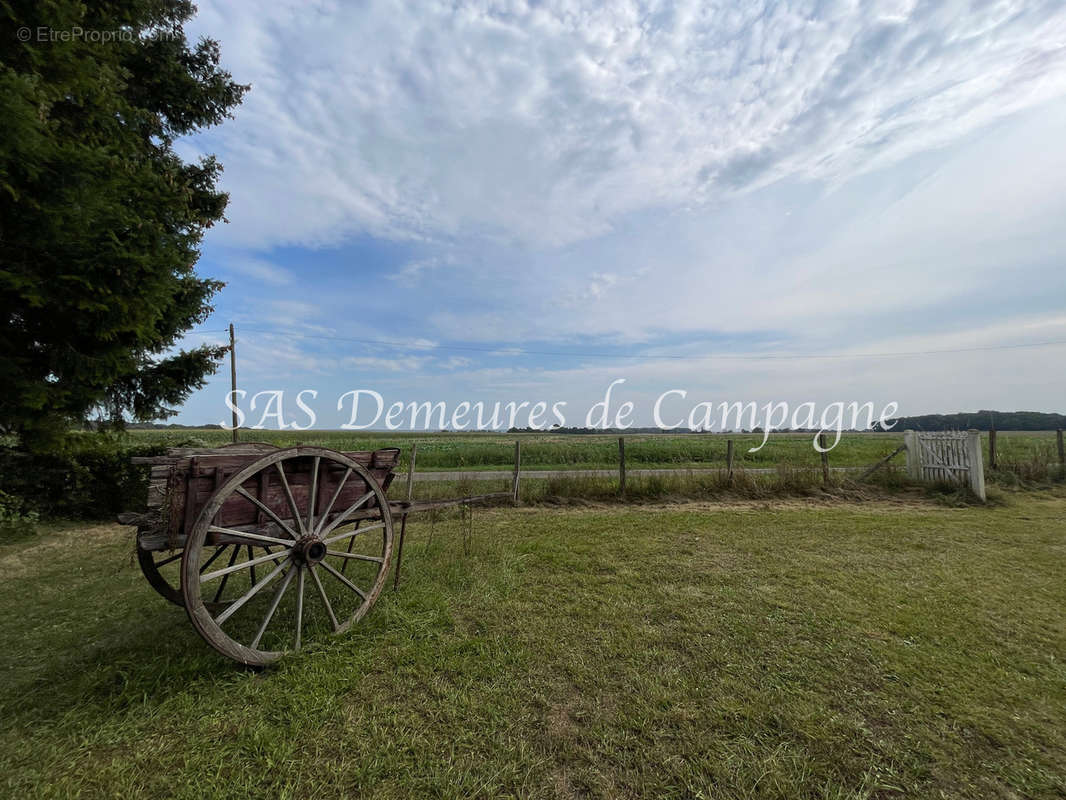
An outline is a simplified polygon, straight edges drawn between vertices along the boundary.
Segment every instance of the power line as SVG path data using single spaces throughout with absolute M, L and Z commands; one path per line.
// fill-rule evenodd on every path
M 306 333 L 297 331 L 259 328 L 243 326 L 240 330 L 267 335 L 354 343 L 387 347 L 410 349 L 479 352 L 513 356 L 535 356 L 693 361 L 714 360 L 764 360 L 889 358 L 1035 348 L 1066 345 L 1066 340 L 1052 340 L 1040 342 L 926 350 L 864 353 L 768 353 L 748 354 L 714 353 L 702 355 L 690 355 L 639 353 L 635 354 L 564 351 L 552 351 L 507 347 L 485 347 L 343 337 Z M 190 331 L 189 334 L 212 333 L 217 331 Z

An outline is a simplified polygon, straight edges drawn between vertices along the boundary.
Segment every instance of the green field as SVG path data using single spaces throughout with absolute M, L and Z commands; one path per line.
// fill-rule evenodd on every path
M 492 509 L 478 512 L 470 552 L 464 557 L 455 517 L 412 524 L 400 591 L 387 591 L 357 630 L 291 656 L 269 672 L 248 672 L 217 656 L 195 636 L 182 611 L 153 594 L 132 562 L 130 532 L 115 525 L 54 524 L 35 537 L 0 546 L 0 673 L 0 786 L 8 797 L 586 797 L 1061 797 L 1066 791 L 1066 494 L 1061 489 L 1007 495 L 991 507 L 950 508 L 916 500 L 831 505 L 804 501 L 626 507 Z
M 521 441 L 523 469 L 596 469 L 617 467 L 618 459 L 618 435 L 501 434 L 493 433 L 370 433 L 339 431 L 240 431 L 241 440 L 265 441 L 282 446 L 301 444 L 319 445 L 339 450 L 366 450 L 395 445 L 403 449 L 402 463 L 406 463 L 407 449 L 416 442 L 418 470 L 454 470 L 505 469 L 513 464 L 515 440 Z M 626 437 L 626 463 L 634 468 L 700 468 L 725 466 L 727 440 L 734 439 L 737 464 L 754 468 L 778 466 L 817 467 L 821 458 L 812 446 L 812 434 L 775 433 L 758 453 L 747 452 L 761 442 L 760 434 L 636 435 Z M 829 455 L 831 465 L 854 467 L 872 464 L 902 445 L 902 433 L 845 433 Z M 1057 461 L 1054 431 L 1044 432 L 1000 432 L 997 444 L 1000 462 Z M 230 433 L 217 429 L 183 429 L 179 430 L 137 430 L 127 433 L 131 441 L 176 444 L 191 440 L 208 445 L 230 442 Z M 983 436 L 987 459 L 987 434 Z

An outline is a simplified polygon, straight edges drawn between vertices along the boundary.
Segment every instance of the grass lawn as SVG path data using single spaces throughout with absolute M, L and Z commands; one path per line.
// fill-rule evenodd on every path
M 154 595 L 131 560 L 131 535 L 118 525 L 53 525 L 35 538 L 0 546 L 0 675 L 0 790 L 8 796 L 397 797 L 1062 797 L 1066 788 L 1066 493 L 1012 494 L 997 507 L 956 509 L 913 501 L 826 505 L 800 500 L 747 504 L 496 509 L 477 512 L 471 553 L 464 557 L 457 518 L 411 524 L 400 592 L 387 590 L 366 619 L 350 634 L 306 649 L 266 673 L 243 670 L 217 656 L 193 632 L 182 611 Z

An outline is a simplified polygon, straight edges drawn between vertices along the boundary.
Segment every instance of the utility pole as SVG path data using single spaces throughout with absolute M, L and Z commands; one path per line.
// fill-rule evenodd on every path
M 235 444 L 238 440 L 238 420 L 236 408 L 237 398 L 237 387 L 235 357 L 235 342 L 234 327 L 232 323 L 229 324 L 229 340 L 231 383 L 231 394 L 230 396 L 232 408 L 232 440 Z

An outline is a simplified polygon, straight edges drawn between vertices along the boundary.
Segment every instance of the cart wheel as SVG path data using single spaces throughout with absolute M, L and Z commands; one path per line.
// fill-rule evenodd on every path
M 168 601 L 178 606 L 186 607 L 181 590 L 181 567 L 182 551 L 146 551 L 138 547 L 137 552 L 138 562 L 143 574 L 154 589 Z M 206 571 L 213 563 L 221 558 L 226 559 L 232 558 L 236 561 L 236 554 L 232 552 L 235 546 L 227 544 L 206 548 L 210 551 L 201 567 L 201 571 Z M 213 611 L 223 610 L 225 603 L 206 602 L 207 608 Z
M 143 574 L 151 586 L 163 597 L 170 602 L 180 606 L 184 606 L 180 585 L 180 560 L 182 556 L 181 551 L 164 551 L 156 552 L 142 550 L 138 545 L 137 550 L 138 562 Z
M 328 633 L 342 633 L 366 614 L 381 592 L 390 564 L 393 536 L 391 516 L 385 492 L 366 468 L 341 453 L 318 447 L 296 447 L 267 454 L 227 480 L 209 499 L 188 537 L 181 564 L 181 586 L 191 622 L 204 639 L 222 654 L 247 665 L 264 666 L 305 642 Z M 231 555 L 208 563 L 228 543 Z M 228 520 L 257 519 L 257 524 L 236 525 Z

